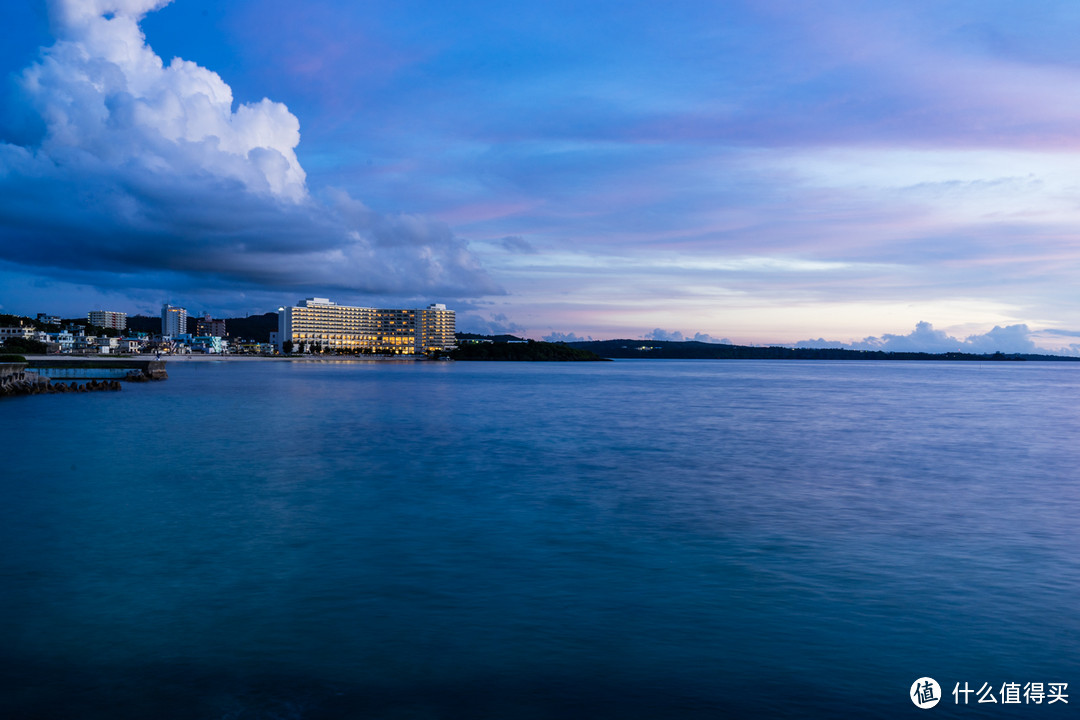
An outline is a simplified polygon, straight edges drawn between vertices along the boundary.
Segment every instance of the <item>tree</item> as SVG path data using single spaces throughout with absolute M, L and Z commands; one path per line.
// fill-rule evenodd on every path
M 103 327 L 105 326 L 94 325 L 87 323 L 85 326 L 88 334 L 93 334 L 98 336 L 115 337 L 119 337 L 123 335 L 119 329 Z
M 4 351 L 22 354 L 47 354 L 47 347 L 46 343 L 35 340 L 15 337 L 11 337 L 6 340 L 2 346 Z

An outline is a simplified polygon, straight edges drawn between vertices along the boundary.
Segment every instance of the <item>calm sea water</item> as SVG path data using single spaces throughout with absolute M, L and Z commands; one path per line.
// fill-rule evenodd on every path
M 1048 363 L 875 363 L 638 361 L 589 364 L 380 363 L 173 363 L 167 382 L 127 386 L 119 393 L 21 398 L 0 402 L 0 716 L 16 718 L 645 718 L 792 717 L 1067 717 L 1080 707 L 1080 443 L 1080 365 Z M 1068 682 L 1070 705 L 955 704 L 952 689 L 966 682 L 976 691 L 985 683 Z M 909 699 L 910 685 L 922 675 L 937 679 L 946 698 L 932 711 L 918 710 Z

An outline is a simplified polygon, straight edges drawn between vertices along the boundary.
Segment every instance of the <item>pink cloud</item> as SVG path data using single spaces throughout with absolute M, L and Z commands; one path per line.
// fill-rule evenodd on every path
M 435 213 L 436 217 L 444 222 L 456 225 L 466 225 L 472 223 L 505 218 L 534 210 L 544 204 L 542 200 L 533 200 L 517 201 L 510 200 L 503 202 L 484 202 L 467 204 L 454 207 Z

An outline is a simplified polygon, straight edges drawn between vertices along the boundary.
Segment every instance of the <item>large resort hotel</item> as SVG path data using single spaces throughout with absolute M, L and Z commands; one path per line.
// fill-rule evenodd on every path
M 325 298 L 308 298 L 291 307 L 283 307 L 278 309 L 278 330 L 272 340 L 280 353 L 287 341 L 293 350 L 302 352 L 317 349 L 333 352 L 354 352 L 364 354 L 424 354 L 449 351 L 455 346 L 455 313 L 441 304 L 433 304 L 423 309 L 381 309 L 338 305 Z

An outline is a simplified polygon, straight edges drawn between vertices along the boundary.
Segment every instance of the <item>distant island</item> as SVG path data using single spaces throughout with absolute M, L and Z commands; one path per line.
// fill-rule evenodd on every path
M 456 360 L 591 360 L 614 359 L 745 359 L 768 360 L 870 360 L 903 361 L 1033 361 L 1077 362 L 1080 358 L 1055 355 L 1020 353 L 998 353 L 980 354 L 955 352 L 941 353 L 866 351 L 831 348 L 790 348 L 778 346 L 747 346 L 689 341 L 664 341 L 623 339 L 599 341 L 545 342 L 528 341 L 513 335 L 488 336 L 468 333 L 457 333 L 459 347 L 449 355 Z
M 579 341 L 567 343 L 572 348 L 590 351 L 606 358 L 622 359 L 639 358 L 664 359 L 766 359 L 789 360 L 882 360 L 905 361 L 1055 361 L 1076 362 L 1080 358 L 1055 355 L 1019 353 L 999 353 L 981 354 L 954 352 L 941 353 L 866 351 L 831 348 L 791 348 L 776 346 L 759 347 L 684 341 L 666 341 L 622 339 L 601 341 Z
M 589 350 L 571 347 L 567 344 L 520 340 L 515 338 L 513 340 L 468 342 L 459 339 L 459 346 L 448 354 L 451 359 L 459 361 L 603 361 L 608 360 Z

